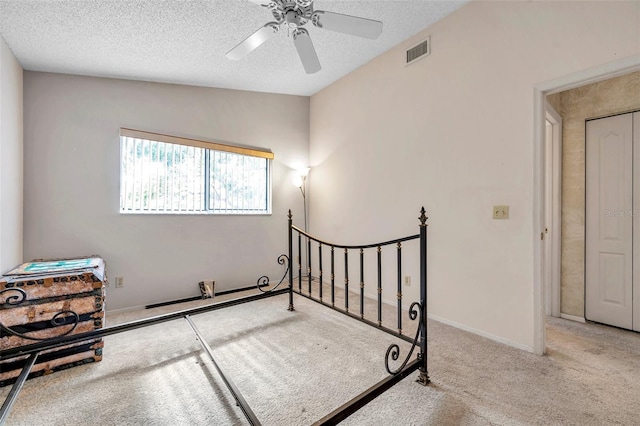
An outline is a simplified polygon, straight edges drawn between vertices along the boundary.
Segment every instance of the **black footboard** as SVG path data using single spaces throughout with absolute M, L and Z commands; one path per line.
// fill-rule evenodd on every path
M 289 304 L 288 310 L 294 310 L 293 294 L 295 293 L 408 342 L 413 344 L 400 365 L 394 368 L 390 364 L 400 358 L 400 347 L 394 343 L 389 346 L 384 357 L 385 369 L 391 375 L 375 385 L 320 420 L 316 424 L 337 424 L 417 369 L 420 373 L 417 382 L 426 386 L 429 382 L 427 363 L 427 219 L 425 209 L 422 207 L 419 218 L 419 233 L 414 235 L 377 243 L 361 245 L 347 245 L 331 243 L 320 239 L 293 225 L 291 210 L 288 215 L 288 255 L 280 255 L 277 262 L 287 266 L 283 277 L 273 289 L 281 285 L 288 274 Z M 419 267 L 420 271 L 419 294 L 420 299 L 411 303 L 408 310 L 408 316 L 411 321 L 418 321 L 415 333 L 408 337 L 403 331 L 403 276 L 402 267 L 403 245 L 418 241 Z M 398 328 L 394 329 L 383 325 L 383 250 L 386 246 L 395 251 L 397 301 L 395 322 Z M 365 254 L 367 250 L 375 252 L 375 302 L 377 306 L 377 317 L 368 319 L 365 313 Z M 355 308 L 350 302 L 350 253 L 356 253 L 359 260 L 356 265 L 358 272 L 359 288 L 356 292 Z M 344 286 L 339 288 L 336 282 L 336 263 L 341 251 L 343 255 L 341 275 L 344 279 Z M 341 307 L 335 300 L 339 290 L 343 296 L 344 300 Z M 261 277 L 257 285 L 263 285 L 269 281 L 267 277 Z M 297 277 L 291 262 L 293 258 L 297 259 Z M 329 273 L 325 273 L 327 254 L 329 258 Z M 411 358 L 417 348 L 417 356 L 412 362 Z M 307 268 L 302 267 L 303 253 Z M 328 285 L 329 296 L 323 289 Z M 317 261 L 317 269 L 313 268 Z

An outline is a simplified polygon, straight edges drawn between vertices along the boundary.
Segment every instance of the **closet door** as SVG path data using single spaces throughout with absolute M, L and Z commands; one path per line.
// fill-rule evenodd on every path
M 640 112 L 633 113 L 633 129 L 634 173 L 633 182 L 634 200 L 633 223 L 633 253 L 634 251 L 633 261 L 633 330 L 640 331 Z
M 585 315 L 586 319 L 629 329 L 633 328 L 633 223 L 634 219 L 633 200 L 633 148 L 632 144 L 633 114 L 626 114 L 587 122 L 586 131 L 586 208 Z

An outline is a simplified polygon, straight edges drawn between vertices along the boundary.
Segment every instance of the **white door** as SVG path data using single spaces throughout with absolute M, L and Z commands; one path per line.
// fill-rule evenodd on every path
M 586 222 L 585 315 L 586 319 L 629 329 L 633 329 L 633 219 L 634 215 L 633 202 L 633 114 L 626 114 L 602 119 L 588 121 L 586 127 Z

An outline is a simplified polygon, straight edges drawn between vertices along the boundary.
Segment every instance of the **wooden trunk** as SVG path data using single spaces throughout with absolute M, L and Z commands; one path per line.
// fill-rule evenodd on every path
M 21 265 L 0 278 L 0 322 L 3 327 L 0 338 L 0 386 L 5 386 L 15 382 L 28 356 L 21 356 L 5 359 L 1 355 L 4 350 L 31 344 L 65 335 L 70 335 L 89 331 L 103 327 L 105 287 L 105 263 L 100 257 L 35 261 Z M 39 357 L 28 378 L 35 377 L 71 367 L 102 360 L 103 339 L 94 339 L 42 352 Z

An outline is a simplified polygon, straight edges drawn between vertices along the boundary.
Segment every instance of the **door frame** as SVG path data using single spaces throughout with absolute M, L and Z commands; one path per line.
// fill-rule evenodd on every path
M 640 54 L 608 63 L 538 84 L 533 87 L 533 115 L 533 163 L 533 227 L 532 231 L 533 251 L 533 328 L 533 352 L 541 355 L 546 352 L 545 309 L 543 257 L 544 253 L 543 246 L 540 236 L 544 229 L 544 222 L 546 210 L 544 178 L 545 174 L 545 158 L 544 154 L 546 117 L 545 108 L 545 99 L 546 95 L 563 91 L 619 76 L 632 72 L 640 70 Z
M 634 203 L 633 220 L 634 224 L 633 229 L 633 251 L 635 254 L 633 257 L 633 271 L 634 279 L 632 285 L 632 293 L 633 291 L 632 302 L 633 306 L 632 311 L 632 330 L 640 332 L 640 280 L 637 275 L 640 270 L 640 226 L 637 226 L 640 220 L 636 213 L 640 213 Z M 632 117 L 633 119 L 633 160 L 634 164 L 640 164 L 640 149 L 637 148 L 640 146 L 640 111 L 635 111 Z M 640 184 L 637 183 L 640 181 L 640 172 L 634 173 L 633 182 L 633 200 L 640 200 Z
M 561 224 L 562 198 L 562 118 L 549 102 L 545 102 L 545 120 L 551 124 L 551 141 L 547 140 L 549 135 L 545 132 L 545 215 L 544 238 L 546 242 L 545 248 L 545 256 L 543 264 L 544 271 L 543 275 L 545 292 L 545 316 L 560 317 L 561 289 L 561 236 L 562 228 Z M 547 185 L 546 179 L 550 180 L 550 185 Z

